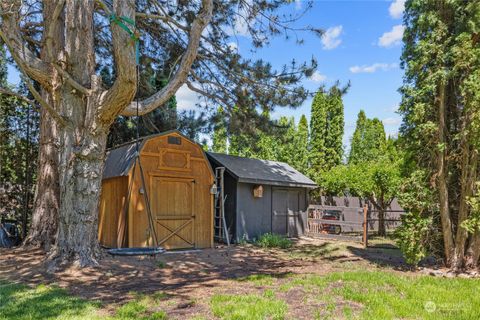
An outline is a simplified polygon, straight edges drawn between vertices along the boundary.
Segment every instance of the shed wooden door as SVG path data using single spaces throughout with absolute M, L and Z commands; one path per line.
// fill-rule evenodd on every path
M 272 196 L 272 232 L 278 234 L 292 236 L 297 236 L 296 228 L 296 224 L 299 208 L 299 190 L 279 189 L 274 189 Z
M 155 221 L 158 243 L 161 246 L 167 249 L 174 249 L 195 247 L 194 230 L 195 226 L 194 201 L 194 180 L 186 178 L 152 177 L 151 192 L 152 213 L 154 217 Z
M 288 224 L 287 235 L 290 237 L 297 237 L 298 235 L 297 228 L 297 224 L 299 212 L 299 191 L 297 190 L 289 190 L 288 192 L 288 196 L 287 219 L 287 226 Z

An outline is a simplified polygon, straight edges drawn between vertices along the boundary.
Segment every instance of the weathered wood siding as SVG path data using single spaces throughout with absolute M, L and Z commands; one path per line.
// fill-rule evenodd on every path
M 117 247 L 117 243 L 118 229 L 121 223 L 121 218 L 123 215 L 124 206 L 128 192 L 128 177 L 117 177 L 113 178 L 102 180 L 102 191 L 99 212 L 99 220 L 98 237 L 101 244 L 108 247 Z

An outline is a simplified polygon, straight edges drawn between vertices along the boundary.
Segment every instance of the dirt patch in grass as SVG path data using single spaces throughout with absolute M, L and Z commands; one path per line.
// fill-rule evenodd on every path
M 100 301 L 106 314 L 115 314 L 119 307 L 135 300 L 138 295 L 161 295 L 162 299 L 155 299 L 148 312 L 165 312 L 169 319 L 216 319 L 212 312 L 211 300 L 214 295 L 251 295 L 264 297 L 266 290 L 273 290 L 275 299 L 279 299 L 287 304 L 288 309 L 285 313 L 287 319 L 312 319 L 318 310 L 332 310 L 331 302 L 321 298 L 310 301 L 309 286 L 303 286 L 301 280 L 304 275 L 324 275 L 337 271 L 370 268 L 379 268 L 375 259 L 385 259 L 385 253 L 375 249 L 364 250 L 361 245 L 305 238 L 295 241 L 292 247 L 287 249 L 265 249 L 250 245 L 235 246 L 184 252 L 172 252 L 159 256 L 155 259 L 148 257 L 112 257 L 105 254 L 98 267 L 82 269 L 71 267 L 61 270 L 54 274 L 47 272 L 44 263 L 44 253 L 39 250 L 13 249 L 0 249 L 0 279 L 33 285 L 44 284 L 54 284 L 67 290 L 70 294 L 90 300 Z M 394 264 L 384 263 L 386 268 L 395 268 Z M 339 300 L 336 304 L 344 303 Z

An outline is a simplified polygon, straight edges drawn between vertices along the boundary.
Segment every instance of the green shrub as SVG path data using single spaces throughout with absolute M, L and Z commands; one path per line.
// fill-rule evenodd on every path
M 423 217 L 417 213 L 409 213 L 402 216 L 402 224 L 396 229 L 395 234 L 396 242 L 406 259 L 407 263 L 414 265 L 417 265 L 422 259 L 426 257 L 428 253 L 429 243 L 430 226 L 432 225 L 432 218 Z
M 291 247 L 292 245 L 292 241 L 280 235 L 275 234 L 271 233 L 267 233 L 260 236 L 260 238 L 254 243 L 257 245 L 264 248 L 277 248 L 286 249 Z

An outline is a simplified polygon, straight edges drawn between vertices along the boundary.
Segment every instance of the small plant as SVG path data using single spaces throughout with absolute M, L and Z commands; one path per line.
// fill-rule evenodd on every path
M 280 235 L 275 234 L 271 233 L 267 233 L 263 235 L 254 243 L 257 245 L 264 248 L 277 248 L 286 249 L 291 247 L 292 246 L 292 242 L 291 240 Z
M 164 261 L 160 260 L 156 263 L 157 268 L 162 269 L 166 268 L 167 266 L 167 265 Z
M 245 233 L 240 240 L 239 240 L 237 244 L 240 245 L 244 245 L 248 244 L 247 237 Z

